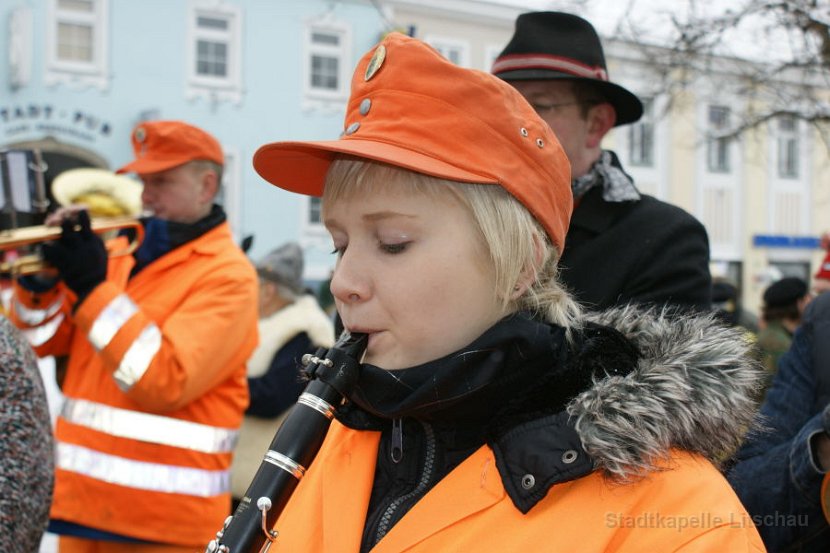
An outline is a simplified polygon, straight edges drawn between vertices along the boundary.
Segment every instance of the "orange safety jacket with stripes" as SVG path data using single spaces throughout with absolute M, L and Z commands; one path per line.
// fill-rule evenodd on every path
M 131 256 L 110 257 L 107 280 L 96 287 L 72 314 L 72 292 L 61 285 L 48 292 L 35 295 L 17 286 L 10 316 L 29 338 L 39 355 L 70 355 L 62 390 L 66 399 L 56 424 L 56 480 L 51 517 L 139 539 L 202 548 L 230 513 L 230 465 L 239 427 L 248 401 L 246 362 L 257 344 L 257 278 L 253 266 L 233 241 L 228 223 L 223 223 L 199 237 L 167 253 L 130 278 L 135 259 Z

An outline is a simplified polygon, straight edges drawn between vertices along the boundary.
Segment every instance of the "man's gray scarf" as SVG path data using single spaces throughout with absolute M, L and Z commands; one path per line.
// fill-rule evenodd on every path
M 572 181 L 573 198 L 578 199 L 595 186 L 599 185 L 603 186 L 603 200 L 610 202 L 637 201 L 641 197 L 630 176 L 625 173 L 619 165 L 614 163 L 614 155 L 609 151 L 603 150 L 600 157 L 587 174 Z

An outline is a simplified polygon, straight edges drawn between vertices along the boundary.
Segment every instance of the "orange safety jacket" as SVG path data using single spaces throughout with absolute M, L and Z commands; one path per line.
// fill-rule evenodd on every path
M 66 400 L 56 424 L 56 484 L 50 517 L 145 540 L 204 548 L 231 510 L 229 489 L 231 458 L 248 397 L 245 363 L 257 344 L 257 277 L 251 264 L 234 243 L 227 222 L 168 253 L 128 279 L 136 260 L 131 256 L 110 257 L 107 280 L 95 288 L 72 315 L 70 307 L 71 292 L 62 285 L 46 294 L 25 294 L 19 286 L 12 304 L 12 318 L 29 336 L 39 355 L 70 355 L 63 390 Z
M 695 454 L 675 450 L 660 470 L 630 484 L 611 483 L 596 472 L 582 478 L 553 486 L 545 497 L 524 516 L 506 494 L 491 448 L 484 446 L 464 461 L 433 488 L 380 540 L 371 553 L 416 553 L 519 552 L 532 551 L 630 553 L 654 552 L 717 553 L 761 552 L 765 550 L 754 524 L 725 480 L 710 462 Z M 276 525 L 278 551 L 342 553 L 359 553 L 374 475 L 380 432 L 354 431 L 334 422 L 319 454 L 291 498 Z

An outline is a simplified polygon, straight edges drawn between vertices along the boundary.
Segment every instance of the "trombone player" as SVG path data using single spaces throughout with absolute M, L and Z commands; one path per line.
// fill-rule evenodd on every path
M 56 482 L 49 530 L 60 535 L 60 553 L 93 552 L 175 553 L 200 549 L 230 512 L 229 474 L 232 452 L 248 398 L 245 363 L 257 343 L 257 276 L 251 264 L 234 242 L 223 209 L 213 202 L 219 188 L 224 157 L 219 141 L 201 129 L 180 121 L 148 121 L 137 125 L 131 136 L 135 159 L 117 171 L 137 174 L 143 183 L 142 204 L 153 216 L 142 220 L 145 238 L 132 256 L 108 256 L 104 242 L 91 230 L 88 212 L 70 208 L 58 210 L 46 222 L 63 228 L 59 239 L 43 246 L 45 260 L 56 268 L 61 281 L 53 286 L 26 286 L 27 278 L 17 285 L 12 317 L 21 328 L 40 327 L 39 355 L 69 355 L 62 391 L 67 399 L 56 423 Z

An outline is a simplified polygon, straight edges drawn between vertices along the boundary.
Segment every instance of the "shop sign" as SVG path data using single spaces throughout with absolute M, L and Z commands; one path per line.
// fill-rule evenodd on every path
M 779 248 L 802 249 L 815 249 L 820 247 L 820 239 L 816 237 L 806 236 L 776 235 L 753 235 L 753 246 L 758 247 Z
M 111 124 L 99 116 L 82 110 L 57 107 L 50 104 L 27 104 L 10 106 L 0 105 L 0 132 L 6 142 L 17 140 L 27 140 L 44 135 L 53 136 L 57 138 L 81 140 L 90 142 L 94 142 L 100 138 L 108 138 L 111 134 Z

